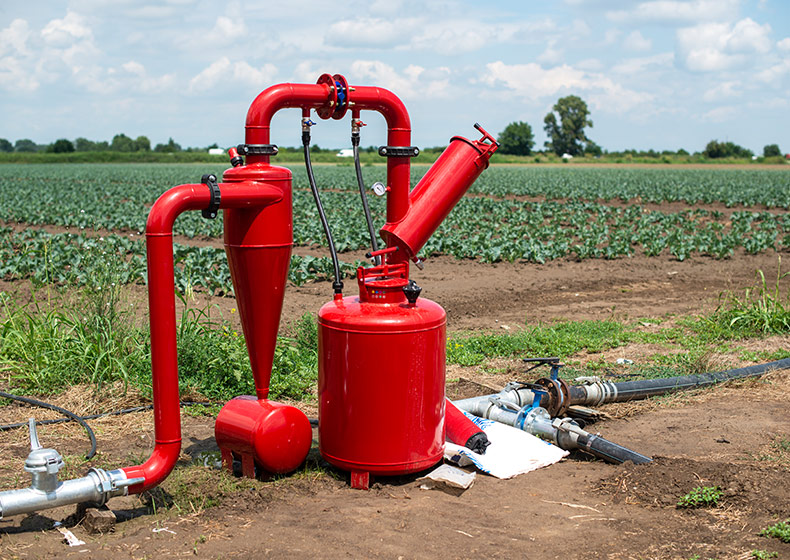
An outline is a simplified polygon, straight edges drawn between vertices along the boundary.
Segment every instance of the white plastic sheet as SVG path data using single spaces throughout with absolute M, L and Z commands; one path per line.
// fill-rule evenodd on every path
M 465 447 L 447 441 L 445 449 L 445 458 L 461 466 L 472 464 L 481 471 L 501 479 L 507 479 L 556 463 L 569 453 L 552 444 L 521 430 L 491 420 L 480 418 L 465 412 L 463 413 L 485 432 L 491 444 L 483 455 L 478 454 Z

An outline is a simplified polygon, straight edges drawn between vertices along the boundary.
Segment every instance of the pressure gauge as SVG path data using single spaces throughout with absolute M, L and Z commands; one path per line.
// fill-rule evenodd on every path
M 371 185 L 371 188 L 376 195 L 378 196 L 382 196 L 386 193 L 387 189 L 387 187 L 381 182 L 376 182 Z

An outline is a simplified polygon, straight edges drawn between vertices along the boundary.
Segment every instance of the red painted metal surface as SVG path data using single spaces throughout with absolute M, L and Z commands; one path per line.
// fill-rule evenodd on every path
M 238 396 L 227 403 L 218 414 L 215 425 L 215 437 L 223 458 L 223 465 L 231 471 L 233 458 L 241 460 L 244 476 L 255 477 L 254 465 L 259 466 L 265 473 L 285 473 L 293 471 L 303 463 L 309 451 L 312 440 L 312 429 L 308 419 L 304 413 L 292 406 L 250 396 Z
M 416 472 L 429 467 L 441 460 L 444 447 L 446 316 L 442 307 L 421 297 L 413 304 L 408 303 L 402 289 L 408 275 L 407 265 L 402 264 L 358 270 L 361 296 L 334 300 L 324 305 L 319 312 L 319 438 L 321 455 L 329 462 L 353 473 L 352 483 L 357 487 L 364 487 L 367 474 L 394 475 Z
M 387 157 L 387 224 L 382 232 L 388 243 L 385 265 L 359 271 L 360 297 L 336 297 L 319 312 L 319 397 L 321 453 L 333 464 L 352 472 L 352 486 L 367 488 L 370 473 L 392 475 L 416 472 L 441 461 L 445 431 L 444 375 L 446 334 L 444 310 L 423 297 L 410 304 L 402 291 L 408 280 L 408 263 L 487 164 L 497 144 L 483 129 L 483 140 L 455 139 L 410 195 L 410 158 Z M 302 463 L 309 449 L 312 434 L 306 417 L 298 409 L 266 400 L 292 245 L 291 173 L 286 169 L 269 165 L 269 156 L 252 154 L 244 161 L 231 149 L 233 167 L 222 175 L 220 208 L 224 210 L 225 246 L 254 377 L 256 396 L 236 397 L 221 410 L 214 430 L 227 467 L 238 457 L 245 475 L 254 477 L 256 465 L 269 472 L 287 472 Z M 172 223 L 182 211 L 207 208 L 211 196 L 206 184 L 181 185 L 166 192 L 153 206 L 146 227 L 156 443 L 152 456 L 143 464 L 123 469 L 129 477 L 143 477 L 146 481 L 129 490 L 136 493 L 155 486 L 169 474 L 178 457 L 181 443 L 175 313 Z M 281 108 L 300 108 L 305 116 L 315 109 L 321 118 L 341 119 L 349 109 L 357 119 L 363 109 L 380 112 L 388 124 L 388 146 L 411 146 L 411 123 L 403 103 L 392 92 L 378 87 L 349 86 L 343 76 L 326 74 L 315 84 L 280 84 L 264 90 L 253 102 L 246 117 L 246 144 L 270 144 L 270 119 Z
M 180 453 L 181 441 L 176 332 L 172 227 L 176 217 L 185 211 L 206 208 L 210 201 L 210 192 L 205 184 L 188 184 L 171 188 L 157 200 L 150 211 L 146 227 L 150 327 L 151 335 L 152 374 L 154 409 L 155 448 L 149 459 L 144 464 L 123 468 L 128 478 L 144 477 L 145 482 L 130 488 L 130 492 L 137 493 L 156 486 L 170 473 Z M 258 182 L 246 181 L 225 189 L 225 184 L 220 185 L 222 192 L 221 208 L 260 207 L 276 203 L 283 199 L 283 192 L 277 187 Z
M 477 178 L 488 166 L 489 159 L 498 147 L 494 138 L 484 132 L 483 139 L 472 141 L 459 137 L 452 138 L 451 143 L 418 183 L 409 196 L 409 207 L 407 213 L 397 222 L 388 219 L 388 223 L 382 228 L 381 233 L 389 247 L 398 246 L 399 252 L 388 257 L 388 261 L 395 262 L 404 258 L 415 259 L 418 252 Z
M 278 110 L 285 108 L 300 108 L 315 109 L 321 118 L 331 118 L 337 98 L 336 93 L 332 92 L 331 78 L 327 78 L 316 84 L 281 84 L 269 87 L 257 96 L 247 113 L 246 126 L 246 144 L 270 144 L 270 120 Z M 379 112 L 385 118 L 388 127 L 387 144 L 391 146 L 411 146 L 411 122 L 405 106 L 397 96 L 384 88 L 350 85 L 347 90 L 348 104 L 354 111 L 367 110 Z M 387 161 L 387 184 L 390 188 L 387 204 L 387 221 L 394 223 L 399 221 L 405 216 L 409 206 L 410 174 L 410 157 L 389 157 Z M 269 163 L 269 156 L 248 156 L 247 163 Z
M 454 405 L 451 401 L 447 400 L 445 410 L 445 418 L 447 439 L 461 446 L 465 446 L 471 437 L 481 432 L 481 428 L 465 416 L 463 412 Z

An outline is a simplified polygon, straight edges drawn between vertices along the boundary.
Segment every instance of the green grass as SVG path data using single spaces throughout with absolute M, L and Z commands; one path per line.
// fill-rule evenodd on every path
M 790 520 L 774 524 L 761 531 L 760 535 L 762 536 L 776 538 L 785 543 L 790 543 Z
M 98 391 L 119 381 L 126 387 L 136 385 L 146 396 L 151 394 L 150 338 L 148 329 L 134 324 L 131 313 L 122 310 L 120 297 L 106 289 L 83 292 L 81 299 L 73 306 L 56 310 L 51 304 L 37 302 L 27 307 L 15 306 L 7 295 L 0 294 L 0 368 L 4 371 L 11 391 L 44 395 L 59 392 L 74 384 L 90 384 Z M 240 394 L 254 394 L 253 380 L 243 335 L 232 328 L 229 322 L 212 316 L 211 308 L 195 309 L 186 305 L 178 327 L 179 382 L 182 394 L 196 391 L 212 400 L 224 401 Z M 317 377 L 317 330 L 313 317 L 307 314 L 292 327 L 293 337 L 278 337 L 270 385 L 272 398 L 310 399 Z
M 769 285 L 762 270 L 757 271 L 758 279 L 754 285 L 745 289 L 742 296 L 729 292 L 722 295 L 720 304 L 714 313 L 703 322 L 707 327 L 724 336 L 752 336 L 760 334 L 781 334 L 790 332 L 790 289 L 784 297 L 781 292 L 781 283 L 789 274 L 781 272 L 781 258 L 780 256 L 775 281 Z
M 696 487 L 679 499 L 677 503 L 677 508 L 692 508 L 715 507 L 717 506 L 722 496 L 722 490 L 718 487 Z
M 778 558 L 778 552 L 770 552 L 763 550 L 752 550 L 750 553 L 750 557 L 759 560 L 769 560 L 773 558 Z

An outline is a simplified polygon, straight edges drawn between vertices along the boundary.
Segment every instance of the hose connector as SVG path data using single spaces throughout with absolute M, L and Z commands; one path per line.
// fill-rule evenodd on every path
M 29 419 L 31 451 L 26 460 L 24 470 L 32 474 L 31 486 L 27 488 L 0 492 L 0 518 L 23 514 L 66 505 L 87 502 L 103 506 L 110 497 L 128 494 L 128 487 L 145 482 L 144 478 L 128 478 L 123 470 L 106 471 L 102 469 L 92 468 L 85 477 L 63 481 L 58 481 L 58 473 L 65 465 L 62 456 L 54 449 L 44 448 L 39 444 L 34 418 Z

